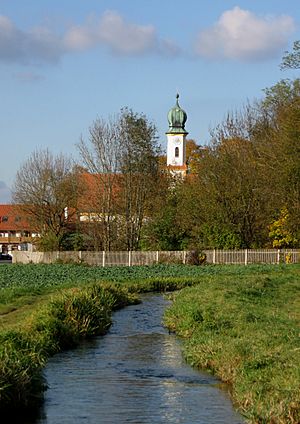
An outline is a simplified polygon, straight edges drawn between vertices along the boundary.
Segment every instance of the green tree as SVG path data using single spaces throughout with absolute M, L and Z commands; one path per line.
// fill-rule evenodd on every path
M 143 236 L 143 242 L 146 249 L 155 250 L 181 250 L 187 247 L 187 242 L 188 238 L 186 233 L 180 224 L 178 211 L 180 198 L 180 194 L 177 186 L 170 189 L 170 185 L 160 198 L 155 197 L 155 202 L 156 206 L 145 226 L 145 230 Z
M 196 198 L 199 219 L 192 233 L 197 235 L 198 241 L 205 247 L 231 248 L 248 247 L 260 244 L 267 233 L 263 231 L 264 227 L 262 217 L 264 213 L 264 205 L 261 198 L 256 157 L 257 153 L 251 139 L 255 116 L 248 106 L 242 114 L 228 115 L 225 121 L 212 132 L 212 144 L 204 150 L 197 175 L 193 182 L 194 188 L 191 201 L 194 205 Z
M 127 250 L 135 250 L 139 248 L 142 233 L 142 229 L 147 215 L 147 211 L 151 210 L 153 202 L 156 196 L 160 181 L 159 163 L 160 149 L 157 143 L 157 131 L 155 125 L 147 120 L 145 115 L 135 113 L 131 110 L 124 108 L 121 113 L 120 123 L 121 131 L 120 161 L 121 183 L 121 207 L 125 222 L 124 231 L 125 242 Z
M 300 40 L 298 40 L 294 42 L 292 52 L 290 52 L 286 51 L 283 57 L 281 65 L 280 64 L 281 69 L 299 69 L 300 67 Z
M 268 218 L 270 223 L 279 211 L 287 207 L 289 215 L 290 229 L 297 240 L 300 226 L 300 113 L 300 79 L 292 81 L 281 81 L 266 92 L 266 97 L 263 101 L 260 106 L 261 115 L 258 119 L 257 131 L 254 141 L 257 152 L 257 160 L 263 196 L 270 205 Z
M 287 79 L 282 79 L 277 83 L 273 86 L 267 88 L 263 90 L 265 94 L 264 100 L 263 98 L 261 102 L 257 102 L 255 106 L 258 112 L 255 124 L 255 128 L 259 123 L 267 124 L 272 127 L 277 127 L 277 118 L 278 112 L 292 103 L 299 98 L 300 94 L 300 80 L 298 79 L 293 80 Z

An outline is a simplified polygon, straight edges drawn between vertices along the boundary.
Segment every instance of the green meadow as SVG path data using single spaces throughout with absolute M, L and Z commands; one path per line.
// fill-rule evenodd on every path
M 165 324 L 184 339 L 184 354 L 188 362 L 193 366 L 207 369 L 228 384 L 233 401 L 243 415 L 252 423 L 300 423 L 300 415 L 300 283 L 299 266 L 283 268 L 276 268 L 251 274 L 241 274 L 234 276 L 222 275 L 204 278 L 197 286 L 183 290 L 179 293 L 174 294 L 174 302 L 165 315 Z
M 111 315 L 115 309 L 138 301 L 138 292 L 172 292 L 172 306 L 165 312 L 165 325 L 183 339 L 183 352 L 186 359 L 193 366 L 206 369 L 220 377 L 230 392 L 235 406 L 250 423 L 300 423 L 300 348 L 299 337 L 300 304 L 299 287 L 300 265 L 207 266 L 161 265 L 156 266 L 103 268 L 69 264 L 31 265 L 0 265 L 0 411 L 8 410 L 12 407 L 26 408 L 40 401 L 45 387 L 41 372 L 50 356 L 61 350 L 74 347 L 85 337 L 106 333 L 111 323 Z

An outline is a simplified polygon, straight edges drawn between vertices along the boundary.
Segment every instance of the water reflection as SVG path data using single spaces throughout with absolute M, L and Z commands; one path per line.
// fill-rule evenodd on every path
M 45 372 L 49 387 L 46 396 L 41 418 L 35 421 L 36 424 L 117 423 L 152 423 L 171 423 L 240 424 L 244 422 L 239 415 L 233 411 L 231 404 L 225 393 L 216 387 L 217 380 L 211 376 L 192 369 L 183 362 L 179 343 L 174 335 L 170 335 L 161 325 L 162 314 L 167 302 L 163 297 L 150 295 L 144 298 L 143 304 L 129 307 L 114 314 L 114 323 L 108 335 L 86 342 L 77 349 L 56 355 L 49 363 Z

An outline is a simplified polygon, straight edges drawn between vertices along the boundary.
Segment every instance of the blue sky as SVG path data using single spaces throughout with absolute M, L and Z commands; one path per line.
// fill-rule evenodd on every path
M 222 121 L 228 111 L 238 110 L 248 100 L 259 99 L 263 94 L 262 90 L 274 84 L 282 78 L 298 77 L 297 71 L 280 71 L 279 66 L 283 52 L 291 47 L 294 40 L 300 39 L 300 13 L 299 0 L 252 0 L 246 1 L 214 0 L 210 1 L 192 0 L 110 0 L 0 0 L 0 161 L 0 203 L 9 202 L 9 190 L 20 166 L 34 150 L 48 148 L 54 153 L 77 154 L 75 146 L 81 136 L 86 137 L 88 128 L 98 116 L 105 119 L 119 112 L 122 107 L 127 106 L 136 112 L 143 113 L 156 124 L 161 144 L 165 147 L 165 135 L 168 125 L 166 116 L 169 109 L 174 105 L 176 92 L 180 92 L 180 103 L 188 115 L 187 128 L 189 136 L 201 144 L 209 143 L 209 130 Z

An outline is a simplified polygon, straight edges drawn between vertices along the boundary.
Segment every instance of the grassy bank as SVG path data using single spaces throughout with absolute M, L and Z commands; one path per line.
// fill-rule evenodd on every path
M 220 275 L 203 278 L 197 286 L 185 289 L 174 296 L 175 300 L 172 306 L 166 313 L 165 324 L 184 339 L 184 354 L 188 362 L 194 366 L 208 369 L 230 385 L 231 393 L 234 402 L 245 417 L 252 423 L 300 423 L 300 345 L 299 341 L 300 305 L 300 266 L 294 266 L 270 270 L 262 269 L 260 273 L 241 273 L 237 276 L 218 274 Z
M 166 315 L 166 324 L 185 339 L 185 355 L 188 361 L 195 366 L 208 368 L 230 384 L 234 401 L 249 421 L 260 423 L 299 423 L 299 390 L 300 380 L 299 359 L 300 347 L 296 340 L 299 335 L 299 265 L 277 266 L 207 266 L 159 265 L 155 266 L 102 268 L 79 265 L 54 264 L 50 265 L 1 265 L 0 270 L 0 407 L 28 405 L 41 395 L 43 388 L 41 370 L 50 355 L 60 350 L 74 346 L 84 337 L 105 333 L 110 324 L 111 313 L 114 309 L 136 301 L 135 293 L 184 289 L 175 295 L 175 303 Z
M 137 298 L 125 290 L 109 285 L 94 284 L 83 288 L 67 289 L 45 300 L 38 303 L 31 310 L 27 308 L 27 314 L 12 325 L 2 329 L 0 333 L 0 412 L 14 408 L 21 408 L 34 406 L 41 398 L 44 388 L 41 370 L 50 356 L 62 350 L 74 347 L 84 338 L 105 333 L 111 323 L 111 314 L 113 310 L 135 302 Z

